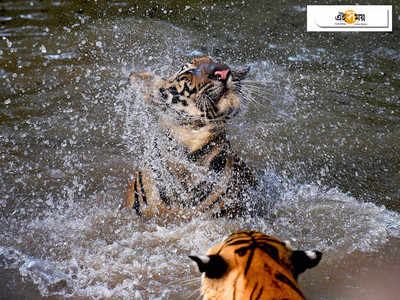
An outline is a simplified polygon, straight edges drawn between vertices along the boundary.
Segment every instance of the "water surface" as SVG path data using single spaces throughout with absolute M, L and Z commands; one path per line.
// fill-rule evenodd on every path
M 306 2 L 286 1 L 279 5 L 272 1 L 190 2 L 184 4 L 160 1 L 147 3 L 121 1 L 115 2 L 82 3 L 78 1 L 10 1 L 0 4 L 0 299 L 41 299 L 47 296 L 56 299 L 196 299 L 199 283 L 184 284 L 182 280 L 200 276 L 186 255 L 201 253 L 233 231 L 240 229 L 256 229 L 289 241 L 296 247 L 319 249 L 325 254 L 319 266 L 300 277 L 300 285 L 310 299 L 393 299 L 399 288 L 390 279 L 400 275 L 399 251 L 400 241 L 400 60 L 397 6 L 393 7 L 394 33 L 306 33 Z M 255 169 L 263 185 L 255 197 L 265 199 L 265 217 L 232 220 L 199 218 L 184 221 L 140 220 L 132 213 L 118 213 L 128 178 L 140 160 L 146 159 L 145 150 L 155 124 L 149 108 L 141 101 L 137 91 L 128 86 L 127 77 L 131 71 L 153 71 L 164 76 L 172 74 L 181 63 L 203 55 L 225 62 L 233 68 L 251 67 L 250 79 L 268 81 L 267 88 L 253 92 L 259 104 L 247 103 L 240 115 L 229 123 L 229 136 L 235 149 L 246 162 Z

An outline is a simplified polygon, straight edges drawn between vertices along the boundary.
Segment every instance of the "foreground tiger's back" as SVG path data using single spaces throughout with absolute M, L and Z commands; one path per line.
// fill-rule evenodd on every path
M 318 251 L 294 251 L 287 244 L 271 236 L 252 231 L 242 231 L 231 234 L 224 242 L 209 249 L 205 256 L 190 256 L 197 264 L 203 275 L 201 289 L 204 300 L 256 299 L 260 300 L 275 299 L 306 299 L 299 288 L 297 282 L 298 275 L 307 269 L 315 267 L 321 259 L 322 253 Z

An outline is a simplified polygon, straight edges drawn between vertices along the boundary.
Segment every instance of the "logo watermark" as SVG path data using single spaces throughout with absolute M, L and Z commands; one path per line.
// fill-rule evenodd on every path
M 307 5 L 307 31 L 392 31 L 392 5 L 350 5 L 346 6 L 342 5 Z

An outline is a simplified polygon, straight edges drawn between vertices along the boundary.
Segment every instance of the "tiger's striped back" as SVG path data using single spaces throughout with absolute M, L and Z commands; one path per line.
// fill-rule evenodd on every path
M 232 234 L 223 242 L 213 247 L 207 251 L 206 256 L 190 256 L 198 265 L 200 270 L 203 274 L 201 290 L 203 295 L 203 300 L 219 299 L 223 300 L 238 299 L 242 300 L 253 299 L 263 300 L 272 299 L 305 299 L 299 287 L 297 281 L 298 275 L 307 269 L 316 266 L 322 257 L 322 253 L 318 251 L 294 251 L 285 243 L 274 237 L 252 231 L 241 231 Z

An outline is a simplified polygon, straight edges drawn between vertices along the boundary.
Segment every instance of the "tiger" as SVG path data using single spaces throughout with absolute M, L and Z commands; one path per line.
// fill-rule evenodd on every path
M 319 251 L 310 251 L 292 250 L 288 243 L 283 242 L 276 238 L 259 232 L 251 231 L 240 231 L 230 235 L 227 239 L 208 250 L 205 256 L 188 256 L 197 263 L 199 270 L 202 274 L 201 292 L 204 300 L 229 300 L 238 299 L 242 300 L 253 299 L 263 300 L 272 299 L 305 299 L 304 295 L 300 289 L 297 282 L 298 275 L 308 269 L 317 266 L 323 254 Z
M 226 64 L 218 63 L 207 57 L 202 57 L 185 64 L 169 80 L 147 72 L 131 73 L 130 82 L 143 96 L 143 102 L 148 104 L 157 111 L 158 125 L 162 134 L 154 140 L 152 157 L 136 169 L 128 184 L 125 200 L 119 207 L 133 210 L 140 216 L 168 215 L 172 212 L 198 214 L 207 213 L 217 217 L 224 216 L 232 217 L 244 214 L 249 205 L 248 197 L 246 191 L 257 186 L 257 181 L 252 170 L 235 154 L 227 137 L 225 122 L 239 113 L 241 105 L 241 81 L 250 70 L 233 70 Z

